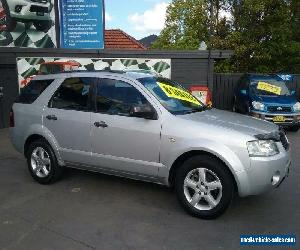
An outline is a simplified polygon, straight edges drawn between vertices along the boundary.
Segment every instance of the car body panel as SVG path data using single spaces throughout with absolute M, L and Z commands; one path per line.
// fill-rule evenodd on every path
M 68 110 L 63 110 L 52 108 L 45 107 L 43 114 L 43 126 L 46 128 L 54 135 L 58 142 L 60 154 L 65 161 L 70 161 L 79 162 L 83 160 L 82 156 L 83 157 L 88 159 L 91 158 L 91 145 L 90 141 L 91 119 L 91 113 L 87 112 L 83 112 Z M 46 119 L 48 115 L 57 117 L 56 121 Z
M 91 133 L 92 156 L 95 157 L 93 165 L 99 164 L 100 166 L 109 167 L 110 165 L 119 170 L 125 170 L 131 172 L 140 172 L 147 175 L 157 176 L 158 172 L 159 157 L 160 151 L 160 133 L 161 125 L 159 120 L 148 120 L 139 118 L 120 116 L 107 115 L 107 114 L 92 113 L 91 122 L 93 124 L 98 121 L 104 121 L 108 127 L 104 128 L 92 126 Z M 134 165 L 127 164 L 132 161 L 136 161 Z M 119 160 L 118 164 L 113 164 L 118 158 Z M 103 158 L 105 158 L 106 165 L 104 166 Z

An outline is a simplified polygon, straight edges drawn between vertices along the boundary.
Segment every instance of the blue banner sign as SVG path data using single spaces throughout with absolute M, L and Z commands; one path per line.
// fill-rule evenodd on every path
M 60 0 L 60 42 L 61 48 L 78 49 L 104 49 L 104 0 Z

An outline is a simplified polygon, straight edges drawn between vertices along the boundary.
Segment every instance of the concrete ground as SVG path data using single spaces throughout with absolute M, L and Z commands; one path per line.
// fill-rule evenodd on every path
M 152 184 L 75 170 L 68 170 L 61 181 L 49 186 L 43 186 L 33 181 L 27 169 L 26 162 L 22 156 L 15 152 L 10 143 L 7 130 L 0 130 L 0 249 L 148 249 L 245 249 L 239 246 L 239 240 L 240 234 L 267 234 L 271 233 L 296 234 L 299 242 L 300 231 L 300 133 L 290 133 L 289 137 L 293 148 L 293 167 L 290 173 L 290 177 L 277 189 L 270 193 L 255 197 L 243 198 L 236 198 L 226 214 L 216 220 L 208 221 L 197 219 L 187 215 L 179 205 L 173 192 L 165 187 Z

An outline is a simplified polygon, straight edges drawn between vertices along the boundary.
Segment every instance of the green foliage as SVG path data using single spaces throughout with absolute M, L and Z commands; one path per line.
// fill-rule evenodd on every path
M 216 71 L 223 72 L 283 72 L 300 73 L 300 0 L 294 0 L 213 0 L 211 5 L 209 0 L 174 0 L 168 9 L 165 27 L 153 48 L 168 49 L 198 49 L 200 42 L 204 40 L 212 49 L 230 49 L 234 51 L 234 56 L 230 59 L 217 62 L 216 67 Z M 225 9 L 231 12 L 232 17 L 230 20 L 220 16 L 220 12 Z
M 205 7 L 205 0 L 174 0 L 169 6 L 167 10 L 167 15 L 165 27 L 162 31 L 157 41 L 153 44 L 152 48 L 159 49 L 197 49 L 199 46 L 199 37 L 203 40 L 208 40 L 208 32 L 207 28 L 208 20 Z

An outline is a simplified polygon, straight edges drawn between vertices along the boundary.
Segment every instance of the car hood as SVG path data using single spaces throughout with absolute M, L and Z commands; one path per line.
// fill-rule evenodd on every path
M 212 110 L 207 110 L 203 112 L 194 113 L 182 116 L 183 119 L 204 123 L 210 126 L 216 126 L 220 128 L 229 130 L 234 131 L 252 136 L 259 134 L 265 134 L 273 132 L 278 130 L 278 126 L 270 122 L 269 122 L 248 116 L 226 111 L 214 109 L 210 109 Z
M 294 105 L 296 102 L 295 96 L 291 95 L 289 96 L 254 96 L 254 101 L 257 101 L 262 102 L 267 105 Z

